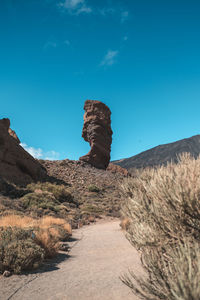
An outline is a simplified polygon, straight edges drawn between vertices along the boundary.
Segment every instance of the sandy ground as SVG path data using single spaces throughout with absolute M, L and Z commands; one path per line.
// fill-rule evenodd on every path
M 138 275 L 143 274 L 138 252 L 129 244 L 119 226 L 119 220 L 114 220 L 99 223 L 82 228 L 74 231 L 73 236 L 74 240 L 70 243 L 71 249 L 69 256 L 62 253 L 53 261 L 49 261 L 42 270 L 36 273 L 0 279 L 0 299 L 3 300 L 93 300 L 130 300 L 139 300 L 136 296 L 132 294 L 129 288 L 120 281 L 119 276 L 127 272 L 129 267 Z

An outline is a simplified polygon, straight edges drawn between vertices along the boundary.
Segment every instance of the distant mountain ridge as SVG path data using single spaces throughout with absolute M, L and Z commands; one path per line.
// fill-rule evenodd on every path
M 196 135 L 189 138 L 187 138 L 174 142 L 157 146 L 146 151 L 140 153 L 132 157 L 114 161 L 112 163 L 120 166 L 127 169 L 136 168 L 136 169 L 140 168 L 151 167 L 161 165 L 166 165 L 169 161 L 176 162 L 179 160 L 177 158 L 181 153 L 186 152 L 190 153 L 193 157 L 197 158 L 200 154 L 200 135 Z

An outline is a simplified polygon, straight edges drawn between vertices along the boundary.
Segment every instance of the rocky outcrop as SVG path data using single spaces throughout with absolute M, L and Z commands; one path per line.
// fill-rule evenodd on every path
M 107 166 L 107 171 L 109 171 L 113 173 L 117 173 L 122 175 L 126 177 L 132 176 L 131 175 L 128 171 L 127 169 L 123 168 L 118 165 L 112 164 L 114 163 L 109 163 L 108 168 Z
M 110 159 L 110 155 L 112 139 L 111 121 L 110 117 L 111 113 L 110 109 L 103 103 L 99 101 L 91 100 L 86 100 L 84 107 L 85 112 L 84 117 L 84 123 L 82 132 L 82 136 L 86 141 L 90 143 L 91 149 L 87 155 L 80 157 L 80 160 L 84 161 L 99 169 L 106 169 L 109 163 Z
M 40 180 L 46 177 L 46 171 L 37 160 L 36 160 L 27 152 L 19 145 L 20 142 L 16 134 L 10 127 L 10 119 L 1 119 L 0 122 L 0 177 L 1 177 L 13 183 L 23 185 L 34 180 Z

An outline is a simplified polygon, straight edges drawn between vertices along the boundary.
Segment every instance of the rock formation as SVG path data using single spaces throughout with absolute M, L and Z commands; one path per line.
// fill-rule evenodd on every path
M 106 169 L 109 163 L 110 159 L 110 155 L 112 139 L 111 121 L 110 117 L 111 113 L 110 109 L 103 103 L 99 101 L 91 100 L 86 100 L 84 107 L 85 112 L 84 117 L 84 123 L 82 132 L 82 136 L 86 141 L 90 143 L 91 149 L 87 155 L 80 157 L 80 160 L 84 161 L 99 169 Z
M 34 180 L 40 180 L 46 177 L 46 171 L 40 164 L 37 160 L 36 160 L 27 152 L 20 146 L 20 142 L 16 134 L 10 127 L 10 119 L 1 119 L 0 122 L 0 177 L 1 177 L 13 183 L 23 185 Z

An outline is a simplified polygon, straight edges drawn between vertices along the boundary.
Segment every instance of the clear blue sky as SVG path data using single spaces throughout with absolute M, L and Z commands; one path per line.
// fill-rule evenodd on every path
M 11 126 L 17 133 L 21 141 L 41 158 L 76 159 L 88 152 L 89 146 L 81 137 L 83 122 L 83 107 L 85 99 L 97 99 L 107 104 L 112 112 L 112 127 L 113 131 L 112 160 L 131 156 L 160 144 L 171 142 L 200 133 L 200 1 L 170 0 L 70 0 L 0 0 L 0 118 L 8 116 L 11 120 Z

